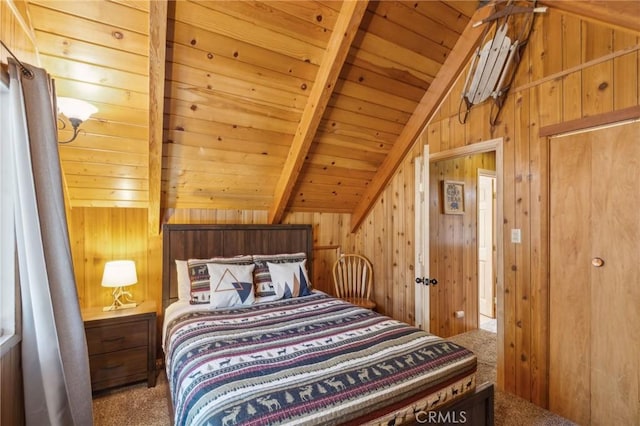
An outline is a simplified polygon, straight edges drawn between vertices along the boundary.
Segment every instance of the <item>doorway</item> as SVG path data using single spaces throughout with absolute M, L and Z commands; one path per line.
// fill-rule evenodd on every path
M 416 178 L 427 175 L 427 179 L 416 181 L 416 275 L 422 282 L 416 284 L 416 318 L 421 318 L 422 328 L 442 337 L 446 337 L 479 328 L 478 270 L 476 236 L 476 200 L 477 168 L 490 169 L 485 160 L 476 160 L 486 154 L 490 154 L 495 168 L 496 186 L 495 223 L 502 223 L 502 167 L 503 161 L 502 138 L 428 155 L 427 147 L 428 162 L 423 158 L 415 164 L 423 163 L 422 168 L 428 171 L 416 172 Z M 496 308 L 494 316 L 498 322 L 498 341 L 502 341 L 499 325 L 503 300 L 501 296 L 503 271 L 502 246 L 502 226 L 494 226 L 496 259 L 494 263 Z M 465 206 L 462 212 L 454 214 L 444 212 L 442 191 L 444 179 L 464 182 L 464 192 Z M 428 228 L 428 239 L 418 234 L 421 228 Z M 424 203 L 419 203 L 418 190 L 423 189 Z M 437 284 L 433 286 L 433 280 L 437 280 Z M 428 216 L 428 227 L 425 223 Z M 468 169 L 463 173 L 462 168 Z

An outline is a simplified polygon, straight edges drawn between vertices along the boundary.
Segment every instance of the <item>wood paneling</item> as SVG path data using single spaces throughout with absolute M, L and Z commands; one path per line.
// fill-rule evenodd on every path
M 552 359 L 550 363 L 550 408 L 567 418 L 580 424 L 590 424 L 590 363 L 591 313 L 591 270 L 582 264 L 589 259 L 592 251 L 592 237 L 590 216 L 591 204 L 591 144 L 577 145 L 561 140 L 552 147 L 552 158 L 556 166 L 552 171 L 551 181 L 552 195 L 550 206 L 551 234 L 562 239 L 555 238 L 550 241 L 550 254 L 557 256 L 562 255 L 563 260 L 550 263 L 551 282 L 559 284 L 551 288 L 550 320 L 553 327 L 550 332 L 550 349 Z M 566 344 L 570 344 L 576 351 L 559 350 Z M 574 211 L 581 212 L 577 221 L 573 214 L 565 213 Z M 568 283 L 558 282 L 563 277 L 571 277 Z
M 28 10 L 32 21 L 41 64 L 54 77 L 57 95 L 83 99 L 95 105 L 100 110 L 81 125 L 81 135 L 71 145 L 61 145 L 60 150 L 71 206 L 97 206 L 148 207 L 148 161 L 149 85 L 148 81 L 149 21 L 148 1 L 124 3 L 101 1 L 92 2 L 89 8 L 77 2 L 30 0 Z M 118 184 L 138 188 L 127 192 L 113 185 L 113 176 L 119 176 Z M 59 140 L 68 140 L 71 134 L 68 127 L 59 131 Z M 136 155 L 131 155 L 134 146 Z
M 404 127 L 398 136 L 393 148 L 378 167 L 375 175 L 367 187 L 363 196 L 358 199 L 353 210 L 354 226 L 359 226 L 371 208 L 372 202 L 380 196 L 382 190 L 411 148 L 419 134 L 427 123 L 428 119 L 437 111 L 439 105 L 449 91 L 466 62 L 471 56 L 474 47 L 481 35 L 481 31 L 473 26 L 471 21 L 478 21 L 486 17 L 490 11 L 487 6 L 476 11 L 473 16 L 467 23 L 463 34 L 449 53 L 448 61 L 443 61 L 437 75 L 430 84 L 420 101 L 416 106 L 411 117 L 404 123 Z M 419 3 L 414 3 L 413 7 L 417 8 Z
M 541 4 L 557 8 L 566 12 L 581 16 L 590 21 L 601 25 L 605 22 L 609 23 L 613 27 L 627 31 L 635 31 L 636 33 L 640 31 L 640 25 L 637 18 L 639 10 L 637 2 L 633 1 L 616 1 L 618 4 L 615 8 L 611 1 L 594 0 L 562 2 L 543 0 Z
M 16 345 L 3 355 L 0 361 L 0 423 L 4 425 L 13 425 L 18 426 L 25 424 L 24 415 L 24 409 L 23 388 L 21 366 L 21 345 Z
M 271 210 L 273 220 L 279 221 L 286 212 L 325 211 L 336 213 L 349 212 L 361 201 L 375 174 L 404 130 L 406 141 L 416 137 L 422 117 L 405 130 L 417 107 L 451 53 L 479 2 L 473 0 L 451 4 L 444 2 L 422 5 L 404 1 L 350 4 L 337 2 L 168 2 L 167 19 L 155 26 L 155 10 L 146 2 L 123 2 L 108 0 L 93 3 L 85 15 L 72 4 L 35 0 L 29 4 L 44 62 L 59 82 L 61 94 L 72 92 L 95 103 L 101 111 L 83 125 L 88 143 L 78 144 L 76 150 L 62 149 L 65 174 L 72 177 L 69 191 L 73 207 L 105 206 L 142 207 L 151 204 L 151 228 L 155 228 L 158 208 L 179 208 Z M 166 57 L 162 148 L 157 143 L 159 122 L 157 84 L 158 64 L 161 57 Z M 127 142 L 151 136 L 151 143 L 141 154 L 122 160 Z M 144 180 L 135 192 L 122 193 L 111 178 L 95 184 L 102 176 Z M 321 181 L 327 177 L 340 181 L 354 179 L 338 191 Z M 238 174 L 269 177 L 257 188 L 251 180 L 235 179 Z M 149 29 L 163 28 L 166 21 L 166 43 Z M 91 142 L 107 135 L 113 137 L 96 148 Z M 192 179 L 192 174 L 207 172 L 209 179 Z M 349 19 L 349 8 L 366 8 Z M 78 162 L 90 162 L 92 167 L 78 167 Z M 129 125 L 135 127 L 135 134 L 126 132 Z M 84 187 L 82 178 L 94 182 Z M 61 137 L 68 137 L 68 130 L 61 130 Z M 148 133 L 147 122 L 154 126 Z
M 158 261 L 154 261 L 153 239 L 160 237 L 148 236 L 148 226 L 147 209 L 131 208 L 99 208 L 77 207 L 71 210 L 68 219 L 73 261 L 79 300 L 81 308 L 107 306 L 112 302 L 111 290 L 100 286 L 105 262 L 110 260 L 129 259 L 134 260 L 136 264 L 138 283 L 130 288 L 134 300 L 141 302 L 145 300 L 155 300 L 159 306 L 160 289 L 155 279 L 159 272 L 155 270 L 162 267 Z
M 422 1 L 329 2 L 314 0 L 291 2 L 255 1 L 141 1 L 97 0 L 82 5 L 67 1 L 31 0 L 18 3 L 30 18 L 42 65 L 55 77 L 58 94 L 92 101 L 100 110 L 82 125 L 80 138 L 71 146 L 61 146 L 64 173 L 71 183 L 67 187 L 72 207 L 151 207 L 151 227 L 155 229 L 160 208 L 266 209 L 279 212 L 269 220 L 278 222 L 287 211 L 355 212 L 354 227 L 360 224 L 466 62 L 483 28 L 471 26 L 494 7 L 478 1 Z M 570 15 L 566 26 L 560 14 L 538 34 L 546 40 L 565 39 L 526 54 L 528 72 L 517 75 L 516 84 L 525 84 L 567 67 L 561 62 L 593 58 L 631 43 L 600 23 L 605 20 L 634 31 L 628 14 L 638 9 L 633 1 L 587 1 L 556 6 L 589 17 L 585 22 Z M 633 104 L 634 92 L 608 87 L 606 80 L 616 73 L 620 78 L 637 70 L 637 62 L 621 58 L 612 65 L 608 61 L 570 78 L 585 79 L 589 84 L 568 83 L 572 95 L 562 109 L 568 113 L 598 114 L 614 105 Z M 484 117 L 490 109 L 480 106 L 469 120 L 474 133 L 456 125 L 447 129 L 452 140 L 479 142 L 478 134 L 491 132 Z M 228 190 L 189 179 L 189 174 L 203 171 L 202 157 L 221 159 L 207 170 L 212 182 L 223 180 Z M 275 176 L 255 192 L 252 182 L 234 178 L 231 170 L 246 174 Z M 352 179 L 355 170 L 359 179 L 340 191 L 318 182 L 327 176 L 339 180 Z M 559 79 L 546 84 L 544 96 L 563 97 Z M 123 192 L 112 178 L 119 175 L 118 185 L 131 179 L 136 192 Z M 558 108 L 541 112 L 539 125 L 549 124 L 545 114 L 558 114 Z M 448 101 L 444 108 L 453 113 L 459 103 Z M 349 18 L 350 7 L 367 9 Z M 60 138 L 69 138 L 69 126 L 59 131 Z M 136 155 L 128 156 L 130 146 L 136 146 Z M 229 147 L 241 155 L 228 156 Z M 194 148 L 189 150 L 176 149 L 176 145 Z M 558 55 L 568 47 L 572 53 Z M 462 81 L 453 90 L 459 92 Z
M 413 211 L 413 182 L 405 183 L 405 174 L 413 174 L 412 158 L 420 154 L 422 143 L 428 142 L 431 154 L 498 137 L 504 138 L 503 189 L 504 281 L 498 295 L 498 382 L 501 389 L 517 394 L 542 406 L 548 406 L 549 329 L 548 232 L 548 141 L 538 133 L 541 126 L 551 126 L 640 105 L 638 86 L 638 34 L 608 29 L 604 26 L 581 20 L 574 15 L 565 14 L 552 9 L 537 19 L 514 84 L 515 88 L 508 97 L 498 123 L 494 126 L 487 125 L 487 104 L 474 107 L 466 124 L 459 124 L 457 113 L 461 85 L 456 85 L 436 116 L 426 127 L 422 137 L 410 152 L 358 231 L 363 236 L 375 235 L 363 245 L 365 254 L 388 266 L 377 272 L 390 281 L 397 279 L 391 265 L 397 261 L 405 262 L 406 272 L 413 269 L 413 260 L 399 259 L 395 251 L 395 245 L 413 245 L 413 220 L 406 220 L 400 229 L 391 218 L 395 213 L 392 203 L 395 188 L 401 188 L 402 210 Z M 510 243 L 511 228 L 522 229 L 522 244 Z M 413 287 L 409 286 L 402 297 L 394 297 L 393 301 L 407 300 L 407 309 L 413 298 Z M 394 302 L 377 299 L 383 306 L 392 307 Z M 616 71 L 616 67 L 622 67 L 630 72 Z
M 640 289 L 637 285 L 640 267 L 636 260 L 640 255 L 640 222 L 637 211 L 640 207 L 640 197 L 637 188 L 637 171 L 640 166 L 640 124 L 638 121 L 551 139 L 550 144 L 550 257 L 550 408 L 578 424 L 637 424 L 640 419 L 640 366 L 637 355 L 640 350 L 640 332 L 636 324 L 640 323 Z
M 162 208 L 245 209 L 272 211 L 270 221 L 278 223 L 287 212 L 320 211 L 338 213 L 351 212 L 364 198 L 370 206 L 445 93 L 455 74 L 447 71 L 461 67 L 474 43 L 465 32 L 480 3 L 476 0 L 452 2 L 441 1 L 329 2 L 314 0 L 291 2 L 255 1 L 141 1 L 97 0 L 83 5 L 66 1 L 30 0 L 22 7 L 30 15 L 42 65 L 54 76 L 58 94 L 90 101 L 100 110 L 82 124 L 80 137 L 70 146 L 60 147 L 71 207 L 149 207 L 152 233 Z M 189 174 L 202 172 L 204 159 L 219 159 L 207 169 L 212 181 L 224 180 L 225 191 L 205 180 L 193 181 Z M 340 180 L 352 179 L 354 170 L 359 179 L 339 191 L 318 181 L 328 176 Z M 236 173 L 273 176 L 257 192 L 251 181 L 234 178 Z M 131 179 L 136 191 L 122 192 L 121 185 Z M 58 131 L 62 141 L 70 139 L 69 125 Z M 127 155 L 134 144 L 139 155 Z M 372 186 L 376 187 L 374 196 L 365 196 Z M 379 169 L 384 178 L 373 182 Z M 384 163 L 390 153 L 394 161 Z
M 310 152 L 309 149 L 315 136 L 323 115 L 334 109 L 326 107 L 333 93 L 326 89 L 335 87 L 337 80 L 368 4 L 368 0 L 360 2 L 344 2 L 337 20 L 330 37 L 326 44 L 326 48 L 318 71 L 318 75 L 309 94 L 309 98 L 302 113 L 286 160 L 275 188 L 273 201 L 270 209 L 269 218 L 270 223 L 276 223 L 281 221 L 305 160 Z

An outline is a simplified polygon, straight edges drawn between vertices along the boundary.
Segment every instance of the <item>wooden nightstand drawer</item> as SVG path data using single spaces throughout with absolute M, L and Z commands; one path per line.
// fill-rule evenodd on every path
M 86 334 L 89 355 L 100 354 L 143 346 L 146 346 L 148 341 L 148 321 L 138 321 L 99 327 L 87 328 L 87 336 Z
M 108 354 L 96 355 L 90 357 L 90 371 L 92 383 L 99 383 L 108 382 L 114 385 L 139 380 L 143 380 L 147 378 L 148 355 L 147 346 L 137 348 L 129 349 Z

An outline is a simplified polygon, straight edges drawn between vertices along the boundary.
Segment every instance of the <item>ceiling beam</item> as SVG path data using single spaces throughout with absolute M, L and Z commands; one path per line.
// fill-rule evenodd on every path
M 150 1 L 149 20 L 149 146 L 148 169 L 148 221 L 149 235 L 158 235 L 160 231 L 161 184 L 162 172 L 163 122 L 165 75 L 167 13 L 168 5 L 166 0 Z
M 286 160 L 275 189 L 274 200 L 268 216 L 269 223 L 280 223 L 312 142 L 317 129 L 339 76 L 342 67 L 366 10 L 368 1 L 353 1 L 349 0 L 343 2 L 338 18 L 321 63 L 307 103 L 304 109 Z
M 493 5 L 490 4 L 479 9 L 475 12 L 433 81 L 419 103 L 403 130 L 395 142 L 391 151 L 382 163 L 352 214 L 352 232 L 356 231 L 369 212 L 400 164 L 422 132 L 427 123 L 435 113 L 466 65 L 481 37 L 484 30 L 483 26 L 472 27 L 474 23 L 479 22 L 488 16 L 493 10 Z
M 595 0 L 578 1 L 574 0 L 556 0 L 552 1 L 544 0 L 539 2 L 539 4 L 561 11 L 575 15 L 580 18 L 603 25 L 619 29 L 640 33 L 640 2 L 636 0 L 629 1 Z

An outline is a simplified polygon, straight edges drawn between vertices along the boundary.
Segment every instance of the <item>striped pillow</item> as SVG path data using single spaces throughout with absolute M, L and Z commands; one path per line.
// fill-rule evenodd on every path
M 241 265 L 248 265 L 252 264 L 252 257 L 249 255 L 245 256 L 239 256 L 230 258 L 218 257 L 207 259 L 189 259 L 187 262 L 190 284 L 190 304 L 209 304 L 211 299 L 210 286 L 210 277 L 207 263 L 221 263 Z

